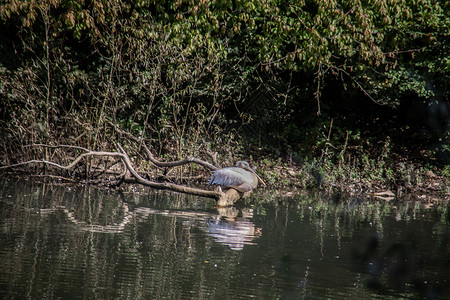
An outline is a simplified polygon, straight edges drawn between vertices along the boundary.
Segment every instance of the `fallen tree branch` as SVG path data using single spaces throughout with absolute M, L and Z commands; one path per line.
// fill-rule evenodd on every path
M 217 167 L 203 160 L 191 157 L 185 158 L 186 159 L 170 162 L 162 162 L 156 159 L 155 159 L 153 155 L 144 142 L 143 141 L 142 145 L 147 155 L 149 160 L 155 165 L 159 167 L 171 167 L 180 166 L 189 163 L 195 163 L 207 168 L 213 171 L 218 169 Z
M 153 188 L 165 190 L 165 189 L 184 193 L 211 198 L 218 200 L 222 197 L 224 193 L 215 191 L 211 191 L 194 188 L 179 185 L 171 183 L 158 183 L 146 180 L 140 176 L 132 166 L 131 161 L 126 153 L 122 147 L 118 143 L 117 145 L 122 155 L 122 159 L 127 167 L 128 170 L 133 176 L 137 181 L 139 183 L 143 185 L 148 186 Z
M 49 165 L 64 170 L 69 170 L 75 167 L 83 158 L 91 156 L 103 156 L 120 158 L 124 166 L 124 171 L 121 175 L 121 182 L 125 181 L 126 171 L 130 172 L 136 183 L 156 189 L 164 190 L 168 190 L 199 196 L 210 198 L 217 200 L 217 205 L 221 207 L 234 205 L 232 204 L 242 197 L 242 195 L 234 189 L 230 189 L 225 192 L 215 190 L 215 191 L 199 189 L 166 182 L 162 183 L 154 182 L 143 178 L 134 168 L 128 155 L 120 144 L 116 145 L 119 151 L 120 152 L 93 151 L 80 147 L 64 145 L 55 146 L 40 144 L 36 144 L 35 146 L 54 148 L 63 147 L 83 150 L 87 152 L 81 154 L 77 157 L 69 164 L 65 166 L 48 160 L 33 160 L 0 167 L 0 170 L 14 168 L 27 165 L 40 163 L 45 165 Z M 166 166 L 172 166 L 181 164 L 185 160 L 172 163 L 162 163 Z M 189 162 L 193 161 L 188 159 Z
M 195 163 L 200 165 L 208 169 L 213 171 L 219 168 L 210 163 L 206 161 L 197 158 L 189 157 L 182 160 L 175 161 L 171 162 L 162 162 L 156 159 L 144 141 L 127 132 L 117 128 L 112 122 L 108 121 L 106 122 L 115 129 L 118 133 L 126 136 L 132 140 L 140 144 L 143 148 L 150 162 L 152 162 L 155 166 L 160 167 L 172 167 L 179 166 L 190 163 Z
M 66 166 L 61 165 L 57 163 L 45 160 L 32 160 L 20 163 L 5 166 L 1 166 L 0 169 L 6 169 L 18 167 L 36 163 L 42 163 L 48 165 L 49 165 L 62 169 L 66 170 L 70 170 L 71 169 L 81 161 L 84 157 L 93 156 L 104 156 L 117 157 L 121 157 L 124 155 L 123 154 L 116 152 L 93 151 L 86 150 L 90 152 L 88 152 L 81 154 L 78 157 L 77 156 L 73 162 Z
M 206 151 L 207 155 L 210 156 L 210 157 L 215 165 L 219 165 L 219 164 L 217 160 L 217 155 L 218 153 L 216 152 Z

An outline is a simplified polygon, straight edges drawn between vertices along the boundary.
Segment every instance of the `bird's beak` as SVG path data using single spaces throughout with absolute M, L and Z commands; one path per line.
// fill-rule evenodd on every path
M 254 173 L 260 183 L 265 186 L 267 185 L 264 183 L 264 182 L 253 169 L 250 168 L 248 169 L 247 170 L 253 173 L 253 175 Z
M 255 173 L 256 176 L 258 180 L 262 185 L 266 186 L 266 185 L 262 179 Z

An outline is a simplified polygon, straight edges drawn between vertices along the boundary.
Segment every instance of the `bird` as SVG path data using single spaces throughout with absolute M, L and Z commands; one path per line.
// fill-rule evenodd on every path
M 218 185 L 223 188 L 227 189 L 232 188 L 242 193 L 248 192 L 257 187 L 259 181 L 262 185 L 267 186 L 264 182 L 250 167 L 248 161 L 239 161 L 236 163 L 236 167 L 228 167 L 219 169 L 213 172 L 213 173 L 209 180 L 208 185 Z

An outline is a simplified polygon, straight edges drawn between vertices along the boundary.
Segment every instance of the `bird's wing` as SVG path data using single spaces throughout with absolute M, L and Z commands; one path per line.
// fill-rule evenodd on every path
M 243 175 L 239 173 L 234 171 L 230 168 L 224 168 L 222 169 L 216 170 L 211 177 L 209 181 L 208 185 L 214 184 L 219 185 L 226 187 L 237 186 L 243 184 L 245 181 Z

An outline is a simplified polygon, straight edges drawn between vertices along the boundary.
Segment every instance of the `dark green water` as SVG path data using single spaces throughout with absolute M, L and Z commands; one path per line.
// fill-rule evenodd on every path
M 248 207 L 216 211 L 210 200 L 163 193 L 142 194 L 100 190 L 95 188 L 58 186 L 19 182 L 3 179 L 0 183 L 0 299 L 300 299 L 414 299 L 418 298 L 445 299 L 449 297 L 450 273 L 450 216 L 447 201 L 431 206 L 416 202 L 387 203 L 382 201 L 363 202 L 357 199 L 342 199 L 338 202 L 318 196 L 299 196 L 288 198 L 265 195 L 250 199 Z

